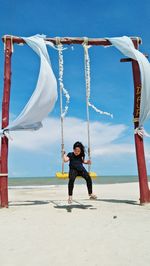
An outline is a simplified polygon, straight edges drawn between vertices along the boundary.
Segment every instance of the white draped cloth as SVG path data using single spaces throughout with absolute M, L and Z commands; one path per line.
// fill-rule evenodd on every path
M 139 125 L 138 129 L 136 129 L 135 133 L 138 133 L 139 135 L 143 134 L 144 132 L 143 128 L 144 124 L 144 122 L 150 118 L 150 64 L 146 57 L 139 51 L 136 49 L 135 48 L 132 41 L 129 37 L 125 36 L 121 37 L 113 38 L 107 38 L 111 43 L 113 45 L 119 50 L 126 56 L 131 58 L 137 60 L 137 61 L 139 65 L 141 77 L 141 97 L 140 108 Z
M 58 97 L 57 92 L 57 84 L 56 79 L 52 70 L 50 60 L 47 49 L 44 39 L 45 36 L 41 35 L 37 35 L 27 38 L 23 38 L 28 45 L 35 51 L 40 58 L 40 69 L 38 79 L 35 90 L 19 116 L 13 121 L 4 129 L 1 130 L 1 134 L 7 134 L 8 131 L 27 130 L 36 130 L 42 127 L 42 121 L 54 107 Z M 52 42 L 50 46 L 53 46 Z

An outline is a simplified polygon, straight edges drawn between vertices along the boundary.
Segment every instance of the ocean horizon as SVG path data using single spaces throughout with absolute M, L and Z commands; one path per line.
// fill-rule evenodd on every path
M 57 185 L 65 185 L 68 183 L 68 179 L 60 179 L 56 177 L 9 177 L 8 182 L 9 187 L 16 186 L 38 186 Z M 114 175 L 112 176 L 97 176 L 97 177 L 93 179 L 93 184 L 110 184 L 123 183 L 127 183 L 138 182 L 138 176 L 134 175 Z M 82 178 L 77 178 L 75 182 L 77 183 L 75 184 L 84 184 L 85 182 L 86 181 Z M 150 176 L 148 176 L 148 180 L 150 181 Z

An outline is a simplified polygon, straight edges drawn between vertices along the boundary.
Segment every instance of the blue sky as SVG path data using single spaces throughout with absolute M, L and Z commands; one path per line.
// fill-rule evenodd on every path
M 11 0 L 4 1 L 0 0 L 0 36 L 7 34 L 19 36 L 30 36 L 39 33 L 52 37 L 59 36 L 76 36 L 80 37 L 84 36 L 96 38 L 101 37 L 138 36 L 142 37 L 143 43 L 139 49 L 144 53 L 150 54 L 150 36 L 148 28 L 150 21 L 149 11 L 150 9 L 150 2 L 147 0 L 142 1 L 138 0 L 115 1 L 99 0 L 87 1 L 52 0 L 34 1 Z M 91 60 L 91 101 L 98 107 L 103 110 L 113 113 L 114 118 L 99 115 L 90 109 L 91 129 L 92 157 L 92 170 L 101 175 L 124 175 L 137 174 L 133 130 L 132 116 L 133 110 L 133 85 L 131 63 L 120 63 L 120 59 L 124 56 L 113 47 L 108 48 L 98 47 L 91 47 L 89 51 Z M 61 169 L 60 152 L 60 132 L 59 109 L 59 100 L 58 100 L 53 111 L 43 123 L 43 128 L 35 133 L 21 132 L 13 134 L 13 140 L 10 144 L 9 153 L 9 176 L 51 176 Z M 69 111 L 65 121 L 65 148 L 68 153 L 71 149 L 74 141 L 81 140 L 87 147 L 85 92 L 84 69 L 83 47 L 76 45 L 73 51 L 70 46 L 64 53 L 64 83 L 71 96 Z M 39 59 L 29 47 L 15 45 L 12 60 L 12 78 L 10 112 L 10 118 L 13 119 L 18 115 L 30 97 L 35 87 L 38 75 L 39 67 Z M 58 60 L 57 51 L 48 48 L 54 73 L 58 79 Z M 3 43 L 0 42 L 0 96 L 2 100 L 3 80 Z M 148 174 L 150 171 L 150 140 L 145 138 L 145 148 Z M 147 122 L 144 127 L 150 132 L 150 122 Z

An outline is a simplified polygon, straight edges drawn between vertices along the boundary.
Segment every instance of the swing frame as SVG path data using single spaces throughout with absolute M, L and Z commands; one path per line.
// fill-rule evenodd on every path
M 14 36 L 8 35 L 4 35 L 2 39 L 4 43 L 5 53 L 4 58 L 5 56 L 4 63 L 4 85 L 3 89 L 2 110 L 2 129 L 8 126 L 9 122 L 9 110 L 10 100 L 11 78 L 11 58 L 13 50 L 13 44 L 25 44 L 25 42 L 22 38 Z M 148 182 L 144 150 L 144 143 L 142 138 L 138 134 L 134 134 L 135 140 L 136 154 L 138 170 L 139 181 L 140 195 L 140 204 L 142 205 L 150 202 L 150 191 L 148 186 Z M 7 137 L 3 136 L 1 139 L 1 144 L 0 167 L 0 207 L 8 207 L 8 161 L 9 141 Z M 126 62 L 130 61 L 132 64 L 133 77 L 134 85 L 134 128 L 138 127 L 139 123 L 140 106 L 141 90 L 141 82 L 140 71 L 138 63 L 136 60 L 126 58 L 121 60 L 121 62 Z M 60 42 L 67 45 L 76 44 L 83 44 L 85 38 L 60 37 Z M 107 39 L 103 38 L 91 38 L 87 40 L 89 45 L 104 46 L 110 46 L 111 44 Z M 130 37 L 136 49 L 139 49 L 139 44 L 141 44 L 141 39 L 138 37 Z M 56 44 L 56 38 L 45 38 L 45 40 Z

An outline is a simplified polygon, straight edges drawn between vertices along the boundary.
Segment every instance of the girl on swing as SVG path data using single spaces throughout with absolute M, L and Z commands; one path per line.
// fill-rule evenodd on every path
M 69 173 L 68 192 L 68 202 L 69 204 L 72 203 L 72 198 L 73 192 L 74 182 L 77 176 L 82 176 L 86 181 L 89 197 L 89 198 L 94 200 L 97 199 L 96 194 L 95 196 L 92 192 L 92 181 L 90 176 L 84 167 L 83 164 L 91 164 L 91 161 L 89 160 L 85 160 L 85 149 L 82 143 L 80 142 L 76 142 L 73 146 L 73 152 L 71 152 L 66 155 L 65 151 L 64 154 L 64 162 L 70 162 L 69 165 Z

